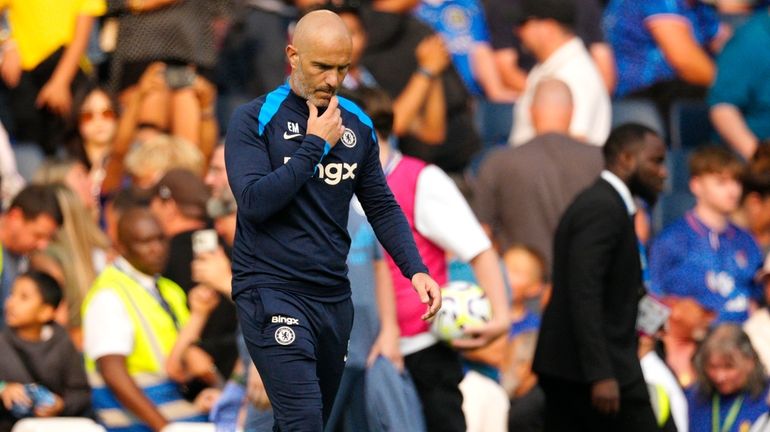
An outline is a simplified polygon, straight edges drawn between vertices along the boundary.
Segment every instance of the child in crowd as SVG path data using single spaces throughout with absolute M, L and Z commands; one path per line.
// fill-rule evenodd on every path
M 717 322 L 731 322 L 742 323 L 747 319 L 751 303 L 760 298 L 761 292 L 753 279 L 762 262 L 762 255 L 755 241 L 750 234 L 730 222 L 729 217 L 738 207 L 742 189 L 739 180 L 742 170 L 742 165 L 736 156 L 725 148 L 717 147 L 704 147 L 695 151 L 690 160 L 690 188 L 696 199 L 696 206 L 682 218 L 665 229 L 653 243 L 650 253 L 651 292 L 661 296 L 691 297 L 707 308 L 718 312 Z
M 2 358 L 0 365 L 0 431 L 9 431 L 16 421 L 25 417 L 84 416 L 90 412 L 90 391 L 81 358 L 64 329 L 53 322 L 55 312 L 62 299 L 62 289 L 52 277 L 44 273 L 32 271 L 21 275 L 15 280 L 12 291 L 5 304 L 6 328 L 0 335 L 0 351 Z
M 509 316 L 512 324 L 507 335 L 502 336 L 486 347 L 464 353 L 465 358 L 475 369 L 488 370 L 491 366 L 499 370 L 499 375 L 487 377 L 498 379 L 510 402 L 507 430 L 520 432 L 539 431 L 543 429 L 543 421 L 545 396 L 537 385 L 537 378 L 532 369 L 532 362 L 540 324 L 540 311 L 547 297 L 548 288 L 545 262 L 542 254 L 529 246 L 513 245 L 502 255 L 508 284 L 511 290 L 511 298 Z M 469 399 L 483 399 L 484 394 L 472 394 L 463 390 L 465 398 L 463 409 L 467 410 L 466 406 Z M 477 409 L 477 413 L 483 412 L 490 415 L 490 406 L 480 407 L 475 403 L 471 406 Z M 466 412 L 466 416 L 469 420 L 473 417 Z
M 509 416 L 509 430 L 524 431 L 542 430 L 545 398 L 537 383 L 537 378 L 532 370 L 532 364 L 540 322 L 539 312 L 541 306 L 539 302 L 547 291 L 545 260 L 541 253 L 529 247 L 520 245 L 512 247 L 505 252 L 503 259 L 512 293 L 510 316 L 512 323 L 501 369 L 501 381 L 511 401 Z

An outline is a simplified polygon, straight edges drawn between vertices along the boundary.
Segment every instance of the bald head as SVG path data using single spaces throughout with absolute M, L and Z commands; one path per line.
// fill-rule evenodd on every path
M 318 10 L 307 14 L 296 25 L 291 44 L 286 49 L 287 56 L 292 69 L 290 83 L 292 90 L 318 107 L 327 106 L 331 98 L 341 85 L 350 65 L 351 60 L 352 44 L 351 37 L 343 20 L 335 13 L 325 10 Z
M 568 134 L 572 117 L 573 105 L 572 94 L 567 84 L 562 81 L 555 79 L 547 79 L 542 81 L 536 86 L 530 110 L 533 124 L 536 134 L 540 135 L 553 132 L 557 133 Z
M 118 247 L 121 254 L 134 268 L 148 275 L 154 275 L 161 272 L 165 266 L 168 252 L 168 245 L 159 222 L 148 208 L 142 207 L 136 207 L 128 210 L 121 216 L 118 225 Z
M 292 43 L 301 53 L 307 49 L 319 45 L 324 45 L 327 43 L 350 43 L 350 35 L 344 22 L 336 13 L 326 10 L 318 10 L 309 13 L 299 20 L 295 28 L 292 39 Z

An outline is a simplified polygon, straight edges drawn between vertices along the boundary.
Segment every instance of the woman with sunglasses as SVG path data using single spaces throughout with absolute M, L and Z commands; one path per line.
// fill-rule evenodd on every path
M 101 87 L 92 85 L 82 89 L 77 95 L 73 111 L 68 149 L 71 156 L 81 161 L 89 170 L 89 176 L 94 188 L 92 192 L 96 197 L 100 195 L 102 181 L 104 180 L 107 159 L 112 151 L 118 128 L 118 121 L 115 102 L 111 95 Z

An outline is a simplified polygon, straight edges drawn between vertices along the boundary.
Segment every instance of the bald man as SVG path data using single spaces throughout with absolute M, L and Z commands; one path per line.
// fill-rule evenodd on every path
M 535 87 L 530 113 L 536 136 L 522 146 L 501 148 L 487 156 L 481 167 L 475 187 L 474 208 L 479 219 L 492 234 L 501 252 L 516 244 L 525 244 L 534 247 L 543 254 L 550 264 L 552 253 L 552 241 L 561 214 L 579 191 L 587 187 L 597 178 L 603 167 L 603 159 L 599 147 L 588 145 L 569 136 L 573 108 L 572 93 L 565 82 L 554 79 L 545 79 Z
M 355 192 L 380 242 L 394 259 L 403 275 L 410 279 L 426 308 L 424 320 L 440 309 L 440 292 L 418 254 L 406 219 L 387 186 L 379 161 L 378 146 L 371 120 L 352 102 L 336 95 L 350 65 L 351 39 L 343 21 L 331 11 L 317 11 L 308 14 L 297 23 L 292 43 L 285 48 L 292 72 L 286 84 L 236 110 L 226 136 L 225 157 L 229 182 L 238 204 L 236 237 L 233 249 L 233 296 L 249 351 L 262 377 L 274 411 L 276 431 L 321 431 L 332 407 L 342 373 L 353 316 L 346 262 L 350 241 L 346 228 L 350 200 Z
M 110 430 L 133 431 L 159 431 L 173 421 L 205 421 L 206 416 L 183 398 L 177 383 L 171 381 L 166 374 L 165 361 L 177 339 L 179 329 L 184 326 L 189 316 L 185 293 L 175 282 L 160 276 L 168 256 L 168 244 L 158 221 L 147 208 L 133 208 L 126 211 L 119 220 L 117 248 L 121 255 L 97 277 L 82 304 L 86 371 L 93 391 L 92 402 L 100 421 Z

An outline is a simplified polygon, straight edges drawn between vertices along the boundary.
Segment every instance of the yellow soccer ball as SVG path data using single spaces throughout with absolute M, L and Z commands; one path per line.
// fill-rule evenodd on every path
M 431 331 L 439 340 L 448 341 L 464 337 L 464 330 L 469 327 L 473 327 L 488 322 L 491 318 L 491 305 L 482 288 L 472 283 L 464 281 L 453 281 L 442 287 L 442 306 L 432 322 Z

